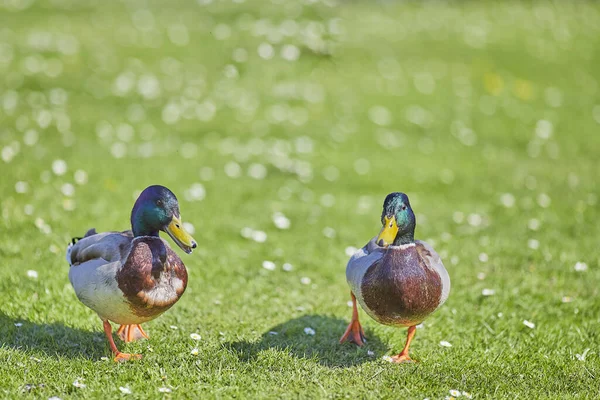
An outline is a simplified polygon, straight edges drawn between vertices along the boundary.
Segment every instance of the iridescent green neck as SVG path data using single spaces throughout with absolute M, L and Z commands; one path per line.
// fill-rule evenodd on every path
M 414 243 L 414 233 L 416 226 L 416 219 L 414 213 L 410 207 L 405 206 L 401 211 L 396 214 L 396 219 L 398 224 L 399 230 L 394 241 L 394 245 L 403 245 L 407 244 Z
M 153 228 L 149 227 L 146 221 L 141 217 L 143 216 L 138 214 L 133 216 L 132 217 L 132 231 L 135 237 L 142 236 L 159 236 L 159 231 L 157 228 Z
M 161 224 L 157 209 L 154 206 L 152 202 L 145 201 L 147 202 L 137 202 L 132 211 L 131 218 L 132 231 L 135 237 L 140 236 L 159 236 L 159 231 L 164 224 Z
M 414 243 L 414 230 L 409 232 L 403 233 L 399 233 L 396 237 L 393 244 L 394 246 L 398 246 L 407 244 Z

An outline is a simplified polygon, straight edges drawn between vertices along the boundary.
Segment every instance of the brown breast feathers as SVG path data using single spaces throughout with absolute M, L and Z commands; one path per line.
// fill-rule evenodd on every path
M 424 261 L 428 252 L 422 245 L 418 244 L 405 248 L 389 248 L 382 259 L 370 266 L 364 276 L 361 285 L 361 289 L 363 300 L 372 317 L 381 323 L 389 325 L 403 325 L 407 326 L 417 324 L 423 320 L 438 307 L 441 298 L 442 284 L 439 274 L 434 270 L 429 268 Z
M 132 242 L 132 247 L 125 263 L 115 276 L 119 287 L 127 299 L 134 314 L 143 317 L 157 316 L 165 311 L 178 301 L 185 290 L 187 285 L 187 272 L 184 265 L 175 252 L 171 249 L 158 237 L 137 237 Z

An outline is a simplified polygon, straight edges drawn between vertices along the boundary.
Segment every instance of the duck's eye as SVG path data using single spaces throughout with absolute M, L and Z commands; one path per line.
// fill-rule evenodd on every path
M 403 210 L 403 211 L 407 209 L 407 206 L 406 205 L 402 205 L 401 210 Z
M 163 201 L 159 199 L 160 200 L 156 200 L 156 204 L 157 206 L 162 207 L 163 205 Z

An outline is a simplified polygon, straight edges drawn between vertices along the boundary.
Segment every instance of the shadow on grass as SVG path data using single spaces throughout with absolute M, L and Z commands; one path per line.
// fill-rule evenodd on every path
M 108 356 L 108 352 L 105 337 L 101 332 L 91 332 L 70 328 L 59 323 L 45 324 L 40 324 L 18 318 L 16 319 L 0 312 L 0 347 L 24 351 L 40 352 L 47 356 L 59 356 L 73 358 L 98 359 L 103 356 Z
M 367 342 L 363 348 L 359 348 L 353 344 L 349 343 L 339 344 L 339 340 L 346 328 L 349 321 L 337 318 L 319 315 L 306 315 L 275 326 L 264 333 L 259 341 L 251 342 L 246 341 L 229 343 L 225 345 L 234 352 L 241 361 L 251 362 L 257 359 L 260 353 L 272 349 L 287 353 L 295 357 L 307 359 L 313 359 L 322 365 L 329 367 L 348 367 L 375 360 L 378 354 L 384 353 L 387 349 L 372 332 L 366 330 Z M 316 331 L 314 335 L 307 334 L 304 328 L 310 328 Z M 374 352 L 374 356 L 367 355 L 369 350 Z

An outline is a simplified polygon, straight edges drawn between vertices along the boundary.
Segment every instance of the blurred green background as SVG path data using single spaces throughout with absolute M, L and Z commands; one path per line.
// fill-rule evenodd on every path
M 0 395 L 5 398 L 118 398 L 129 392 L 136 398 L 442 398 L 467 392 L 475 398 L 598 398 L 600 300 L 598 183 L 600 146 L 600 8 L 597 2 L 408 2 L 245 0 L 154 1 L 0 0 Z M 187 292 L 169 312 L 145 326 L 152 340 L 119 346 L 146 355 L 142 362 L 114 365 L 97 317 L 75 298 L 63 253 L 69 240 L 94 226 L 99 231 L 127 229 L 133 200 L 148 184 L 164 184 L 179 196 L 183 219 L 200 245 L 191 256 L 180 253 L 191 275 Z M 407 192 L 417 216 L 416 237 L 427 241 L 440 253 L 453 281 L 449 301 L 419 329 L 411 351 L 418 364 L 394 366 L 381 357 L 400 351 L 406 332 L 382 326 L 360 314 L 370 342 L 362 349 L 336 344 L 351 316 L 344 268 L 349 255 L 379 231 L 382 199 L 391 191 Z

